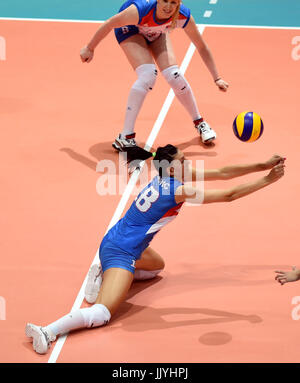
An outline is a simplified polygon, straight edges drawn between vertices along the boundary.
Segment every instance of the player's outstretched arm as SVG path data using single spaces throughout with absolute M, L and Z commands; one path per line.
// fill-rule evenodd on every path
M 177 203 L 183 202 L 187 202 L 197 204 L 204 204 L 218 202 L 231 202 L 238 199 L 255 192 L 279 180 L 284 174 L 284 169 L 285 165 L 281 161 L 278 165 L 274 166 L 268 175 L 259 179 L 259 180 L 236 186 L 230 189 L 218 190 L 210 190 L 202 191 L 196 188 L 186 185 L 180 186 L 176 191 L 175 195 L 175 199 Z
M 268 170 L 272 168 L 281 162 L 283 163 L 285 160 L 285 158 L 279 155 L 275 154 L 268 160 L 264 162 L 249 164 L 245 164 L 228 166 L 217 169 L 212 169 L 204 170 L 204 181 L 222 180 L 226 180 L 231 179 L 238 177 L 243 176 L 250 173 Z M 200 179 L 199 174 L 196 174 L 200 171 L 193 168 L 193 181 Z
M 139 14 L 136 6 L 132 4 L 132 5 L 127 8 L 123 11 L 113 16 L 104 22 L 97 31 L 91 40 L 88 45 L 81 49 L 80 54 L 82 62 L 89 62 L 92 60 L 94 51 L 97 46 L 107 35 L 112 29 L 117 28 L 128 25 L 134 25 L 138 24 L 139 20 Z
M 194 20 L 195 19 L 191 16 L 188 23 L 184 29 L 186 33 L 190 39 L 196 47 L 201 57 L 211 74 L 215 82 L 219 89 L 223 91 L 227 91 L 229 84 L 220 77 L 218 72 L 212 55 L 207 45 L 203 39 Z
M 297 269 L 296 266 L 292 266 L 292 271 L 287 272 L 281 271 L 275 271 L 277 274 L 275 278 L 281 285 L 284 285 L 285 283 L 292 282 L 300 280 L 300 269 Z

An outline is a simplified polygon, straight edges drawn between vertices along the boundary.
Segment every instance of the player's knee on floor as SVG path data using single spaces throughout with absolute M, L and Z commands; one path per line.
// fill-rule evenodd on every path
M 90 328 L 105 325 L 110 321 L 111 315 L 110 311 L 107 308 L 107 307 L 102 304 L 94 304 L 94 305 L 88 308 L 81 309 L 81 312 L 84 318 L 84 321 L 85 327 Z
M 163 76 L 172 88 L 173 89 L 175 94 L 183 94 L 189 91 L 190 91 L 190 86 L 184 76 L 181 72 L 177 65 L 176 66 L 172 66 L 162 71 Z
M 143 64 L 136 68 L 136 72 L 138 76 L 138 80 L 134 83 L 133 88 L 144 91 L 148 91 L 152 90 L 155 84 L 157 77 L 157 70 L 154 64 Z

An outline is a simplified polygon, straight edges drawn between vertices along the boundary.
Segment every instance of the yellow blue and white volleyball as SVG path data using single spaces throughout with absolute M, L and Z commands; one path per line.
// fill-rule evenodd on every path
M 244 142 L 253 142 L 260 138 L 263 132 L 264 128 L 263 122 L 259 115 L 254 112 L 243 112 L 237 115 L 233 123 L 233 130 L 236 137 L 240 140 Z

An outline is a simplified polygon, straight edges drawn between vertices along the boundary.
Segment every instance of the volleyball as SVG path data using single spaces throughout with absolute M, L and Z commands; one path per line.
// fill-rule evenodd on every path
M 243 112 L 237 115 L 233 123 L 233 130 L 236 137 L 240 140 L 244 142 L 253 142 L 260 138 L 263 132 L 264 128 L 263 122 L 260 116 L 256 113 L 247 111 L 248 112 Z

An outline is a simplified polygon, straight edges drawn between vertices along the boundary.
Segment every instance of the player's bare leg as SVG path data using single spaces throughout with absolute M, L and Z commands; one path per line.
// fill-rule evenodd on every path
M 155 84 L 157 76 L 157 71 L 151 53 L 143 36 L 138 34 L 130 37 L 123 41 L 120 45 L 128 61 L 137 75 L 137 79 L 134 84 L 133 84 L 129 94 L 123 129 L 119 136 L 112 145 L 117 151 L 122 151 L 127 147 L 131 147 L 136 145 L 135 138 L 135 132 L 134 132 L 136 120 L 146 97 L 149 91 L 151 91 Z
M 206 121 L 204 121 L 199 112 L 193 92 L 188 82 L 183 74 L 180 70 L 177 64 L 171 40 L 169 34 L 163 34 L 156 40 L 149 45 L 154 58 L 161 72 L 166 80 L 172 88 L 177 98 L 184 107 L 191 117 L 194 123 L 194 125 L 201 137 L 203 143 L 207 144 L 212 142 L 216 138 L 216 134 Z
M 129 289 L 133 280 L 133 274 L 129 271 L 124 269 L 118 268 L 110 268 L 104 272 L 103 277 L 103 281 L 95 304 L 101 304 L 108 308 L 112 316 L 114 314 L 119 306 L 125 299 Z
M 135 267 L 136 265 L 136 270 L 134 276 L 134 280 L 145 280 L 154 278 L 157 275 L 164 269 L 165 265 L 163 258 L 155 251 L 149 247 L 142 253 L 141 258 L 136 261 Z
M 47 326 L 43 327 L 28 323 L 25 330 L 26 335 L 33 340 L 33 349 L 40 354 L 45 354 L 58 335 L 64 334 L 76 329 L 98 327 L 107 324 L 110 320 L 112 314 L 114 314 L 120 304 L 125 298 L 133 280 L 133 274 L 129 271 L 118 268 L 112 268 L 105 271 L 103 275 L 103 282 L 96 303 L 92 307 L 75 310 L 57 320 Z

